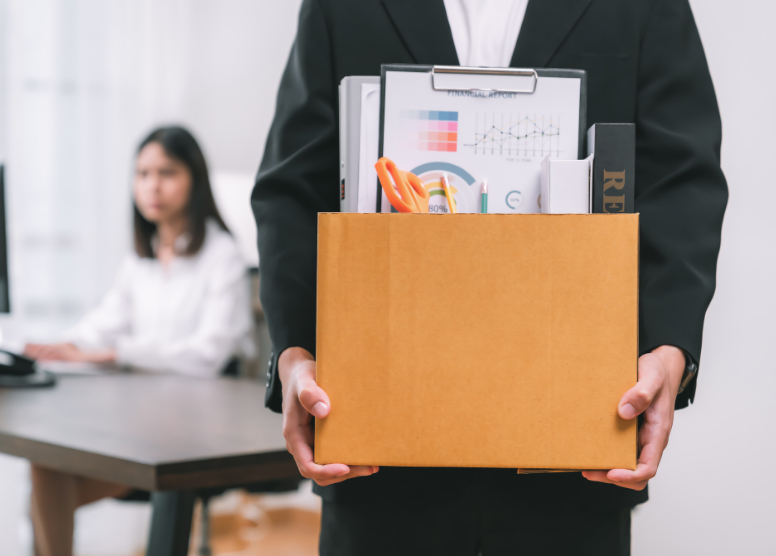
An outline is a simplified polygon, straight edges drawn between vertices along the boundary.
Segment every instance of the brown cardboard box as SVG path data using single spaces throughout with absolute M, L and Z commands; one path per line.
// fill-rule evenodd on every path
M 623 421 L 617 414 L 618 399 L 637 381 L 638 319 L 638 215 L 513 215 L 319 214 L 317 380 L 332 400 L 331 416 L 315 424 L 315 460 L 319 463 L 345 463 L 354 465 L 496 467 L 561 470 L 635 468 L 637 456 L 636 421 Z

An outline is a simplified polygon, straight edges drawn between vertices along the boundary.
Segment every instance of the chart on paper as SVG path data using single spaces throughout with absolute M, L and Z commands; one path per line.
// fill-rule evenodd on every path
M 488 211 L 492 213 L 536 213 L 541 211 L 540 188 L 541 162 L 547 156 L 560 159 L 578 159 L 581 81 L 576 78 L 539 77 L 533 94 L 435 90 L 430 73 L 414 71 L 387 71 L 385 78 L 382 155 L 394 161 L 399 169 L 412 172 L 420 177 L 429 193 L 429 212 L 446 213 L 449 209 L 440 181 L 443 174 L 448 177 L 458 213 L 479 212 L 481 208 L 481 184 L 488 183 Z M 391 211 L 390 204 L 381 202 L 382 211 Z
M 550 156 L 560 158 L 564 153 L 561 142 L 561 131 L 560 114 L 485 113 L 474 113 L 474 132 L 472 137 L 461 145 L 477 155 L 534 156 Z
M 458 111 L 421 110 L 402 110 L 399 117 L 402 122 L 404 140 L 401 145 L 405 150 L 451 152 L 456 152 L 458 137 Z

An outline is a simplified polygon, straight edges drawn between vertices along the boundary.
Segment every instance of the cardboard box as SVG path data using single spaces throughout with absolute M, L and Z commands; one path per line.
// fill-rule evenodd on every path
M 637 381 L 638 319 L 638 215 L 454 214 L 450 215 L 382 214 L 319 214 L 317 380 L 332 400 L 331 416 L 315 424 L 315 461 L 321 463 L 399 466 L 496 467 L 561 470 L 635 468 L 637 457 L 637 423 L 620 419 L 616 411 L 621 395 Z

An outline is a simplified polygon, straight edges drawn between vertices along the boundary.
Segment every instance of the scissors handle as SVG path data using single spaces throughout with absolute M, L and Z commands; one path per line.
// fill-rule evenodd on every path
M 429 194 L 422 182 L 417 176 L 409 172 L 405 172 L 398 169 L 393 161 L 386 157 L 381 157 L 375 165 L 382 188 L 391 204 L 397 211 L 405 213 L 428 213 L 428 204 Z

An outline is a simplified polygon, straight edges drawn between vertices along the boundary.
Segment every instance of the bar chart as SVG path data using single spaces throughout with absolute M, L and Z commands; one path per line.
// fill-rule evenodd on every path
M 404 150 L 447 152 L 457 152 L 458 137 L 458 112 L 452 111 L 420 110 L 405 110 L 400 113 L 400 118 L 402 122 L 402 133 L 403 137 L 402 146 Z

